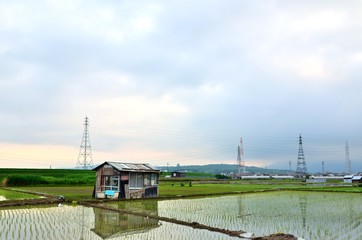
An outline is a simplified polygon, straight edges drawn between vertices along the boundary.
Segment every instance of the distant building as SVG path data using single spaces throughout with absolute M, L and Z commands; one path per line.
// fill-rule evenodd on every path
M 357 184 L 362 183 L 362 176 L 354 175 L 356 176 L 353 176 L 352 180 L 352 184 Z
M 352 181 L 353 175 L 345 175 L 343 178 L 343 182 L 346 183 L 352 183 Z
M 293 179 L 296 177 L 289 175 L 274 175 L 272 176 L 271 177 L 271 178 L 276 179 Z
M 271 176 L 259 175 L 252 175 L 248 176 L 241 176 L 241 179 L 271 179 Z
M 107 198 L 120 199 L 156 197 L 158 196 L 158 183 L 160 171 L 147 164 L 131 163 L 109 162 L 104 162 L 104 163 L 94 168 L 96 172 L 96 179 L 94 195 L 95 198 Z
M 174 178 L 182 178 L 186 176 L 186 173 L 185 172 L 175 171 L 171 173 L 171 177 Z

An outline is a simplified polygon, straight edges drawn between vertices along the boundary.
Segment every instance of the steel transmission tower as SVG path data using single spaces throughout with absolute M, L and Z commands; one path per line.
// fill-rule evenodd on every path
M 306 175 L 307 171 L 306 161 L 305 161 L 303 149 L 302 142 L 302 138 L 300 134 L 299 139 L 299 146 L 298 157 L 296 173 L 297 176 L 301 176 L 302 177 Z
M 242 161 L 243 155 L 243 142 L 241 137 L 240 141 L 240 145 L 238 147 L 238 152 L 237 150 L 238 155 L 237 160 L 238 173 L 238 177 L 242 176 L 241 175 L 241 168 L 243 168 L 243 173 L 246 173 L 245 165 L 245 161 Z
M 84 130 L 78 158 L 77 164 L 77 168 L 89 169 L 92 168 L 93 162 L 92 157 L 91 144 L 90 146 L 89 129 L 88 131 L 89 124 L 88 117 L 86 117 L 85 120 L 84 126 Z
M 349 156 L 349 150 L 348 141 L 346 141 L 345 152 L 345 173 L 347 174 L 351 174 L 351 162 Z

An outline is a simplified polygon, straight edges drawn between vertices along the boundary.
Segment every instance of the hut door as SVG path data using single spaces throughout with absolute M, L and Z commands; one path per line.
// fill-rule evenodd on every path
M 128 180 L 124 181 L 121 181 L 120 184 L 119 195 L 119 199 L 121 199 L 125 198 L 125 184 L 128 184 Z
M 129 181 L 128 178 L 128 174 L 126 173 L 125 175 L 124 172 L 121 176 L 120 186 L 119 193 L 119 199 L 124 198 L 126 198 L 125 191 L 125 185 L 128 185 Z

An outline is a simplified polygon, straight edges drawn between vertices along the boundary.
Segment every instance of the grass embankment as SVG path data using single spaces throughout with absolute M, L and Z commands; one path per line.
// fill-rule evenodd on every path
M 14 200 L 29 199 L 40 198 L 39 196 L 32 194 L 25 193 L 13 191 L 8 190 L 4 189 L 0 189 L 0 196 L 4 197 L 7 200 Z

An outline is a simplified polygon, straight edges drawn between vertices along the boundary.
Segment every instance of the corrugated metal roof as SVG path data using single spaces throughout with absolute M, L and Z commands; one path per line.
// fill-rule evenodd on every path
M 92 170 L 95 170 L 104 165 L 104 164 L 108 164 L 120 171 L 129 171 L 134 172 L 132 171 L 143 172 L 158 172 L 160 171 L 153 167 L 148 164 L 140 163 L 132 163 L 114 162 L 109 162 L 107 161 L 102 164 L 98 165 L 98 166 Z

